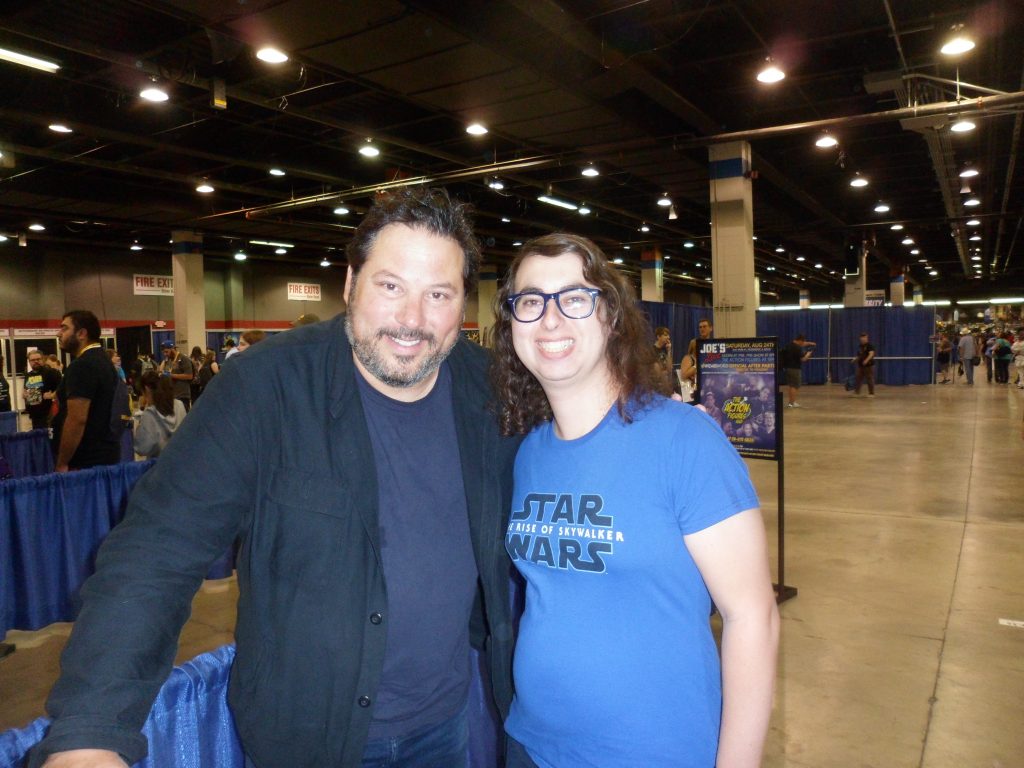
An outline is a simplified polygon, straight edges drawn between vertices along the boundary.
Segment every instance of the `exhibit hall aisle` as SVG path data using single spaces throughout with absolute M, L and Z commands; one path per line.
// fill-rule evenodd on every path
M 800 590 L 797 597 L 784 603 L 778 684 L 764 764 L 767 768 L 951 768 L 1024 766 L 1021 703 L 1024 699 L 1024 630 L 999 621 L 1024 621 L 1024 444 L 1020 430 L 1024 401 L 1015 387 L 977 385 L 880 387 L 876 398 L 854 398 L 838 386 L 803 387 L 799 409 L 785 409 L 786 461 L 786 582 Z M 70 625 L 57 625 L 37 633 L 9 632 L 19 651 L 0 662 L 0 729 L 21 726 L 40 714 Z M 208 583 L 197 596 L 178 656 L 179 662 L 230 641 L 237 591 L 233 583 Z M 747 461 L 764 505 L 774 563 L 776 464 L 766 461 Z

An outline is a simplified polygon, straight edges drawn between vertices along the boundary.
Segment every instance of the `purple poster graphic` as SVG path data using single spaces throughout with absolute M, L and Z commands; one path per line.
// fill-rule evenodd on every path
M 699 342 L 697 358 L 701 404 L 721 428 L 742 457 L 778 460 L 776 396 L 777 384 L 777 339 L 770 338 L 713 339 Z

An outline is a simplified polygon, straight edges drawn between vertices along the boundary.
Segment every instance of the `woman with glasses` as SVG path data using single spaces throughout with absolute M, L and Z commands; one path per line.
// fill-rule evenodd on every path
M 552 233 L 523 245 L 497 298 L 494 378 L 504 432 L 526 435 L 516 460 L 514 497 L 505 546 L 528 587 L 514 664 L 516 695 L 506 727 L 509 738 L 508 768 L 758 766 L 770 715 L 779 619 L 769 572 L 763 523 L 746 468 L 719 428 L 704 414 L 659 395 L 654 353 L 631 287 L 591 241 L 574 235 Z M 708 619 L 712 598 L 723 618 L 721 664 Z

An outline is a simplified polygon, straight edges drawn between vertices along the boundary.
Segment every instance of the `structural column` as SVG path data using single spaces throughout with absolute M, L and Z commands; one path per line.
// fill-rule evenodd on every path
M 174 282 L 174 300 L 175 344 L 183 354 L 187 355 L 192 346 L 206 347 L 206 321 L 204 291 L 204 271 L 202 245 L 202 234 L 193 231 L 177 230 L 172 232 L 172 274 Z
M 663 256 L 659 246 L 644 248 L 641 254 L 642 271 L 641 296 L 642 301 L 663 302 Z
M 490 332 L 495 320 L 494 309 L 494 301 L 497 291 L 497 283 L 498 275 L 497 268 L 491 264 L 481 264 L 477 292 L 477 322 L 479 330 L 481 344 L 490 347 Z
M 719 337 L 750 337 L 756 335 L 757 286 L 754 267 L 752 194 L 750 175 L 750 145 L 745 141 L 710 146 L 709 151 L 713 300 L 715 335 Z
M 894 306 L 902 306 L 905 302 L 905 276 L 902 267 L 891 270 L 890 279 L 889 301 Z
M 852 273 L 847 267 L 844 272 L 844 307 L 865 307 L 866 279 L 866 263 L 867 247 L 865 242 L 861 246 L 857 251 L 855 257 L 856 268 Z

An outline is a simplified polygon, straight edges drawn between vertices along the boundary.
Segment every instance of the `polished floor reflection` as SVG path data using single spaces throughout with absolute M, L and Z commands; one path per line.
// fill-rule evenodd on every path
M 853 398 L 837 386 L 804 388 L 799 409 L 785 409 L 785 581 L 798 589 L 797 597 L 782 604 L 783 625 L 776 699 L 764 765 L 818 768 L 1006 768 L 1024 765 L 1024 445 L 1021 435 L 1024 397 L 1016 388 L 981 384 L 879 388 L 876 398 Z M 42 703 L 53 680 L 69 625 L 55 625 L 39 633 L 8 633 L 19 651 L 0 662 L 0 729 L 22 725 L 42 713 Z M 179 662 L 230 640 L 236 592 L 234 582 L 207 584 L 197 596 L 179 648 Z M 774 462 L 748 462 L 761 496 L 775 558 L 777 474 Z

